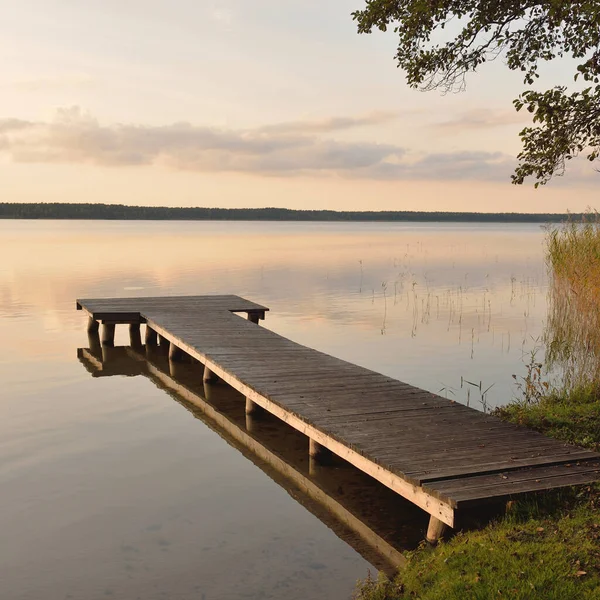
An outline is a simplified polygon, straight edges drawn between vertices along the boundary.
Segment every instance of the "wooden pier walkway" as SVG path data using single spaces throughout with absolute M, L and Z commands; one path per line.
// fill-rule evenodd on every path
M 89 313 L 88 331 L 95 332 L 102 322 L 102 345 L 112 346 L 116 324 L 129 323 L 132 345 L 141 346 L 140 325 L 146 323 L 145 345 L 169 345 L 169 360 L 178 361 L 186 354 L 204 365 L 204 380 L 209 382 L 219 378 L 246 396 L 246 413 L 257 415 L 265 409 L 308 437 L 308 450 L 313 459 L 325 462 L 331 451 L 432 515 L 426 538 L 435 543 L 446 525 L 454 528 L 457 511 L 478 503 L 522 493 L 588 483 L 600 479 L 600 455 L 575 446 L 566 445 L 535 432 L 508 423 L 410 385 L 306 347 L 257 325 L 269 309 L 235 296 L 200 296 L 192 297 L 130 298 L 77 300 L 77 308 Z M 247 320 L 235 313 L 247 313 Z

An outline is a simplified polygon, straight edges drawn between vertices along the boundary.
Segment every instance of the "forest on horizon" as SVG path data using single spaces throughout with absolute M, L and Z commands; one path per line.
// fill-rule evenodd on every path
M 281 208 L 219 208 L 197 207 L 164 207 L 134 206 L 117 204 L 71 203 L 0 203 L 0 219 L 99 220 L 220 220 L 253 221 L 336 221 L 389 222 L 416 221 L 433 222 L 527 222 L 538 223 L 561 222 L 568 219 L 579 220 L 583 218 L 584 214 L 552 213 L 492 213 L 439 211 L 435 212 L 417 211 L 364 211 L 300 210 Z

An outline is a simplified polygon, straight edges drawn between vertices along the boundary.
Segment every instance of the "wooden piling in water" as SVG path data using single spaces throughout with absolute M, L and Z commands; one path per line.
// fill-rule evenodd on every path
M 213 383 L 217 381 L 218 377 L 212 371 L 208 366 L 204 365 L 203 380 L 206 383 Z
M 88 342 L 91 353 L 95 356 L 99 358 L 102 354 L 102 347 L 98 328 L 94 330 L 88 330 Z
M 101 340 L 102 344 L 110 346 L 114 345 L 115 329 L 115 324 L 109 323 L 103 323 Z
M 323 464 L 327 463 L 331 459 L 332 455 L 331 451 L 313 439 L 309 439 L 309 456 L 314 460 L 319 463 Z
M 146 346 L 156 346 L 158 343 L 158 336 L 157 332 L 150 327 L 151 326 L 146 325 L 145 334 L 145 342 Z
M 96 320 L 91 316 L 88 317 L 87 332 L 89 333 L 99 332 L 99 322 Z
M 173 343 L 170 343 L 169 348 L 169 360 L 172 361 L 181 361 L 185 353 L 178 347 Z
M 245 402 L 245 411 L 246 415 L 259 416 L 264 410 L 261 406 L 252 401 L 250 398 L 246 397 Z
M 163 350 L 168 351 L 169 349 L 170 343 L 168 339 L 160 334 L 158 334 L 158 337 L 159 345 Z
M 246 430 L 250 433 L 255 432 L 256 430 L 256 420 L 252 414 L 250 414 L 246 413 L 245 422 Z
M 130 345 L 135 348 L 140 348 L 142 345 L 140 327 L 140 323 L 129 323 L 129 329 Z

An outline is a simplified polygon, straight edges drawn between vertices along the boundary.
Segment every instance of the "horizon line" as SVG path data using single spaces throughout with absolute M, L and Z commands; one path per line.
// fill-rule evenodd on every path
M 26 202 L 0 202 L 0 219 L 47 220 L 219 220 L 268 221 L 379 222 L 425 221 L 520 222 L 558 222 L 566 220 L 588 220 L 598 214 L 592 210 L 576 213 L 567 212 L 559 213 L 447 211 L 384 210 L 376 211 L 317 209 L 299 209 L 276 207 L 230 208 L 218 207 L 174 207 L 97 203 Z

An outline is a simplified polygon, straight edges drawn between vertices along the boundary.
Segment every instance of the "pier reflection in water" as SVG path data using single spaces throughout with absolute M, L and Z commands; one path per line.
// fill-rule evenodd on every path
M 244 397 L 224 383 L 204 383 L 202 376 L 202 365 L 188 356 L 176 362 L 169 360 L 167 345 L 144 346 L 134 333 L 131 339 L 132 345 L 112 347 L 100 344 L 97 332 L 89 334 L 89 348 L 78 348 L 78 356 L 81 362 L 94 377 L 144 375 L 232 446 L 238 450 L 359 553 L 377 569 L 391 575 L 406 561 L 401 552 L 415 547 L 422 539 L 427 520 L 425 513 L 370 477 L 339 458 L 333 456 L 327 464 L 319 464 L 308 454 L 308 438 L 268 413 L 252 416 L 246 414 Z

